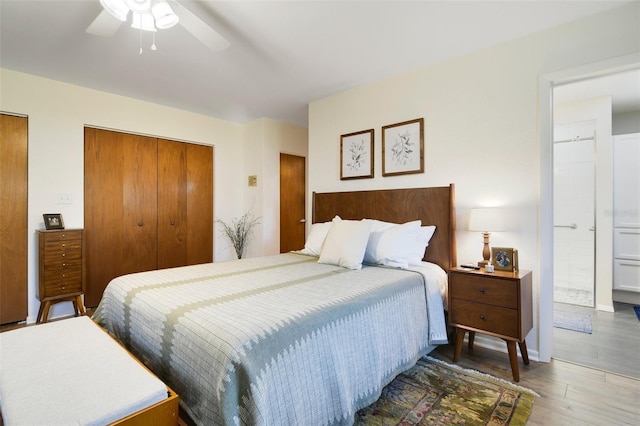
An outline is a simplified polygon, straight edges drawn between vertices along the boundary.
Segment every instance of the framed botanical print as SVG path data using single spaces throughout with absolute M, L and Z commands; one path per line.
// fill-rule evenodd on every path
M 418 173 L 424 173 L 424 119 L 421 118 L 413 120 L 407 121 L 382 127 L 382 176 L 389 176 Z
M 341 135 L 340 152 L 340 180 L 354 179 L 373 178 L 374 174 L 374 130 L 370 129 L 362 131 Z

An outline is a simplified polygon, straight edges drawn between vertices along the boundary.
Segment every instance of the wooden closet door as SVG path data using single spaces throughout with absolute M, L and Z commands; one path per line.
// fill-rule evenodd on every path
M 98 305 L 107 284 L 114 278 L 124 274 L 156 269 L 157 265 L 157 143 L 155 138 L 141 136 L 85 127 L 85 226 L 87 281 L 85 305 L 91 307 Z
M 213 252 L 213 147 L 159 139 L 158 144 L 158 268 L 164 268 L 212 262 Z
M 213 147 L 193 144 L 187 144 L 187 219 L 188 223 L 187 234 L 187 265 L 213 262 Z
M 27 222 L 28 136 L 28 118 L 0 114 L 0 206 L 0 274 L 0 324 L 22 321 L 26 319 L 28 312 L 27 289 Z
M 187 144 L 168 140 L 158 139 L 158 265 L 159 269 L 186 265 L 187 255 Z

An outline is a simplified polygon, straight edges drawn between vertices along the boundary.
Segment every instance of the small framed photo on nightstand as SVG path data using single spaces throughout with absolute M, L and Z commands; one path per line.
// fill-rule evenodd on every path
M 60 215 L 59 213 L 56 214 L 43 214 L 44 223 L 47 230 L 64 229 L 64 225 L 61 213 Z
M 491 250 L 491 263 L 497 271 L 507 271 L 512 272 L 518 270 L 517 250 L 512 248 L 498 247 L 493 247 Z

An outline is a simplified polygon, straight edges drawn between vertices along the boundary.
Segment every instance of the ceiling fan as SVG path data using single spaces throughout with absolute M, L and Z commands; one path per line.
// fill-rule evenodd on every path
M 154 32 L 158 29 L 168 29 L 179 23 L 196 38 L 212 51 L 216 52 L 226 49 L 230 44 L 227 40 L 193 13 L 177 1 L 171 1 L 171 6 L 167 0 L 100 0 L 103 10 L 89 26 L 86 30 L 87 33 L 100 36 L 113 36 L 127 19 L 131 10 L 131 26 L 142 31 Z M 151 49 L 155 50 L 155 42 Z

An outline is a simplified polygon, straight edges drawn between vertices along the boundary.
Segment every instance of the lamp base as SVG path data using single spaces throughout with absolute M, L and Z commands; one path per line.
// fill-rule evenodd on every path
M 486 265 L 490 262 L 486 260 L 482 260 L 484 261 L 480 261 L 477 263 L 479 267 L 483 268 L 487 266 Z

